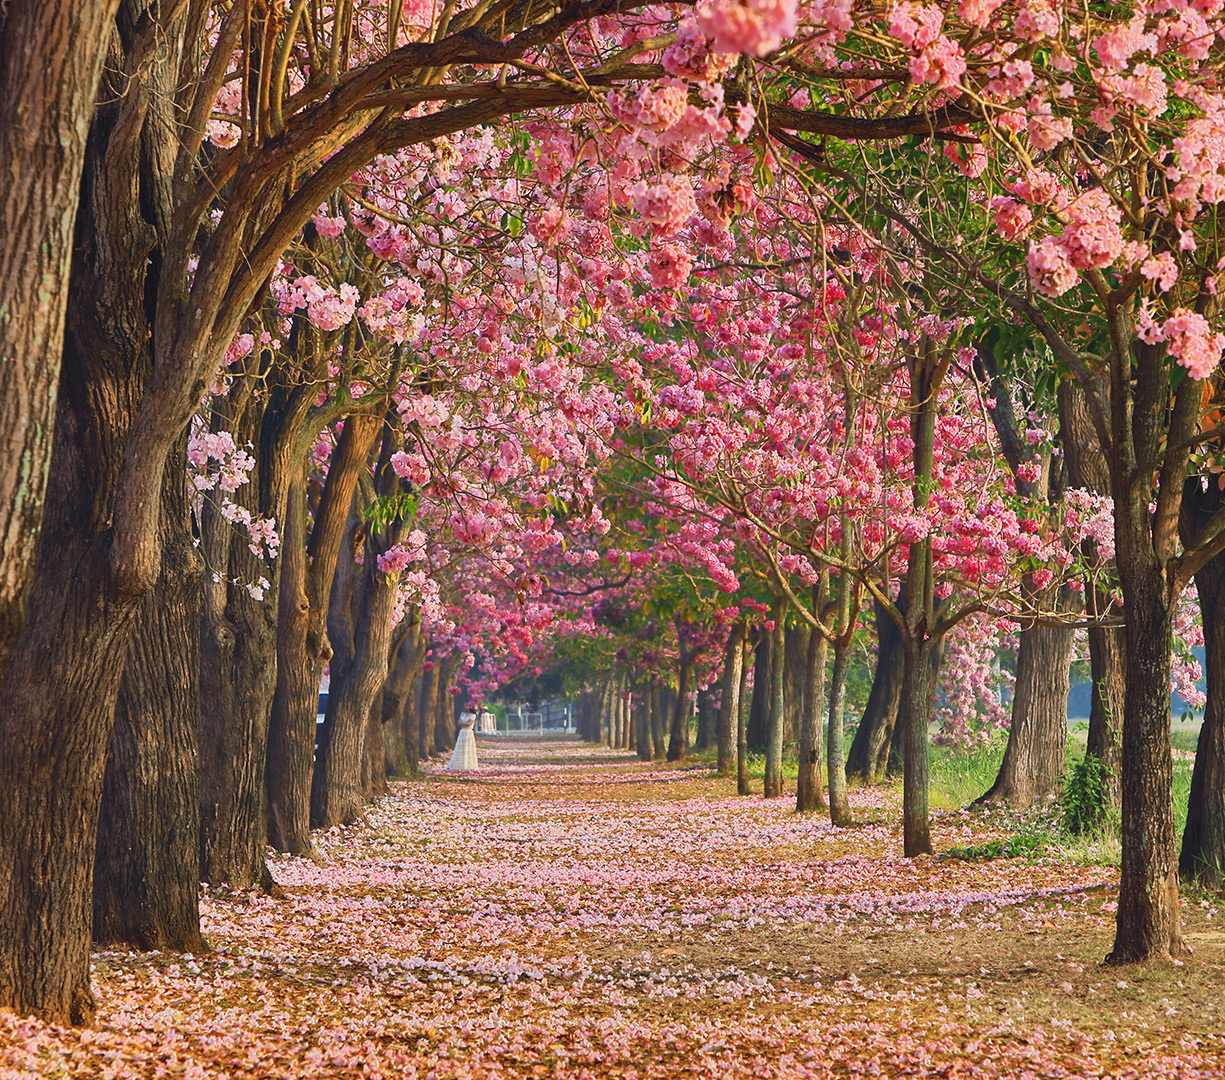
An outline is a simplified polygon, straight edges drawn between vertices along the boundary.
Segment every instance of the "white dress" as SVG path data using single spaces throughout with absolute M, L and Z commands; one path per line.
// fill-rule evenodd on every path
M 450 771 L 474 771 L 478 769 L 475 738 L 473 730 L 476 715 L 465 712 L 461 714 L 459 721 L 459 729 L 455 747 L 447 768 Z

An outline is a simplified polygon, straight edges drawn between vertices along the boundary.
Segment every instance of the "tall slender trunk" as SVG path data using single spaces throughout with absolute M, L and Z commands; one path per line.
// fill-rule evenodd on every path
M 806 661 L 804 707 L 799 736 L 799 761 L 797 783 L 797 811 L 803 812 L 824 808 L 821 762 L 822 754 L 822 718 L 825 699 L 824 685 L 828 643 L 824 634 L 814 628 L 809 637 Z M 823 585 L 813 585 L 812 596 L 814 613 L 820 619 Z
M 782 597 L 776 597 L 773 607 L 774 628 L 772 632 L 769 701 L 770 705 L 767 749 L 763 790 L 765 798 L 781 798 L 784 794 L 782 772 L 782 748 L 784 731 L 785 679 L 785 636 L 786 600 Z
M 636 749 L 638 759 L 642 761 L 652 761 L 651 716 L 651 709 L 654 696 L 648 678 L 644 676 L 642 689 L 635 695 L 638 707 L 636 711 Z
M 1120 805 L 1121 729 L 1125 698 L 1126 636 L 1124 627 L 1091 626 L 1088 631 L 1092 686 L 1092 693 L 1086 753 L 1098 759 L 1104 768 L 1107 801 L 1116 808 Z M 1065 379 L 1058 388 L 1058 401 L 1061 438 L 1065 449 L 1070 485 L 1101 495 L 1110 495 L 1112 490 L 1109 464 L 1088 412 L 1084 391 L 1075 380 Z M 1087 566 L 1085 595 L 1088 615 L 1093 618 L 1104 618 L 1113 614 L 1109 595 L 1097 587 L 1097 578 L 1103 562 L 1093 541 L 1087 539 L 1082 545 L 1082 555 Z
M 829 801 L 831 820 L 833 824 L 842 826 L 851 824 L 851 813 L 848 799 L 846 774 L 843 747 L 843 727 L 845 708 L 847 670 L 849 666 L 850 648 L 849 638 L 840 635 L 834 643 L 834 658 L 829 696 L 828 767 Z
M 1225 554 L 1209 560 L 1195 576 L 1204 631 L 1207 696 L 1192 776 L 1186 823 L 1179 859 L 1179 871 L 1185 879 L 1197 879 L 1205 886 L 1219 889 L 1225 886 L 1225 613 Z M 1184 495 L 1182 529 L 1184 537 L 1194 536 L 1210 515 L 1225 505 L 1225 499 L 1218 485 L 1212 484 L 1206 492 L 1201 490 L 1197 479 L 1192 479 Z
M 36 555 L 52 448 L 76 221 L 89 131 L 106 50 L 113 32 L 118 0 L 44 0 L 8 5 L 0 24 L 0 175 L 6 179 L 0 190 L 0 359 L 0 579 L 0 673 L 1 677 L 20 634 Z
M 785 743 L 798 742 L 805 705 L 806 670 L 810 628 L 807 624 L 789 626 L 786 631 L 784 677 L 784 721 L 783 734 Z
M 441 662 L 435 659 L 431 664 L 430 669 L 424 673 L 424 683 L 420 703 L 418 718 L 420 737 L 420 748 L 423 759 L 442 751 L 443 747 L 437 744 L 435 737 L 436 728 L 435 719 L 440 691 L 441 675 Z
M 454 682 L 454 664 L 452 659 L 448 658 L 442 661 L 438 669 L 439 679 L 434 702 L 435 709 L 433 717 L 434 742 L 440 752 L 448 752 L 454 749 L 457 736 L 454 697 L 451 692 Z
M 1065 770 L 1067 735 L 1067 702 L 1074 631 L 1068 627 L 1031 625 L 1021 628 L 1008 742 L 999 772 L 991 788 L 976 801 L 980 803 L 1006 803 L 1016 809 L 1023 809 L 1060 788 Z M 1048 611 L 1066 611 L 1071 606 L 1065 590 L 1054 588 L 1040 590 L 1027 581 L 1028 603 Z
M 680 628 L 678 633 L 679 663 L 677 698 L 673 709 L 666 757 L 668 761 L 684 761 L 688 748 L 688 735 L 690 711 L 692 706 L 690 698 L 692 687 L 695 652 L 687 645 L 688 632 Z
M 744 645 L 746 655 L 742 663 L 740 675 L 739 706 L 735 719 L 736 725 L 737 769 L 737 794 L 743 796 L 750 794 L 750 786 L 748 772 L 748 749 L 746 707 L 746 699 L 749 695 L 748 682 L 750 671 L 747 653 L 753 648 L 747 634 Z
M 748 746 L 755 752 L 765 751 L 768 741 L 772 657 L 772 635 L 763 632 L 756 643 L 753 663 L 754 681 L 747 725 Z
M 904 853 L 907 858 L 932 852 L 928 811 L 929 757 L 929 727 L 931 719 L 934 688 L 931 672 L 930 652 L 933 645 L 929 638 L 905 642 L 904 658 L 905 662 L 900 721 L 903 725 L 904 741 L 903 819 Z
M 199 951 L 204 948 L 199 915 L 199 823 L 200 811 L 197 734 L 199 686 L 199 605 L 202 564 L 188 527 L 185 453 L 181 450 L 167 475 L 163 525 L 167 532 L 159 582 L 142 602 L 124 665 L 103 788 L 93 884 L 93 937 L 99 944 L 127 944 L 142 950 L 169 949 Z
M 721 703 L 716 733 L 717 743 L 717 770 L 720 775 L 727 776 L 733 772 L 737 721 L 740 710 L 741 673 L 744 665 L 744 643 L 745 629 L 743 621 L 738 620 L 729 628 L 723 674 Z
M 699 689 L 697 700 L 697 730 L 695 738 L 694 749 L 700 751 L 708 750 L 715 741 L 715 733 L 718 711 L 714 708 L 710 689 Z
M 885 777 L 900 706 L 904 659 L 901 631 L 878 600 L 875 604 L 875 622 L 877 633 L 877 657 L 873 680 L 863 715 L 848 752 L 846 772 L 849 779 L 868 784 L 878 783 Z M 897 599 L 898 611 L 906 611 L 904 589 Z

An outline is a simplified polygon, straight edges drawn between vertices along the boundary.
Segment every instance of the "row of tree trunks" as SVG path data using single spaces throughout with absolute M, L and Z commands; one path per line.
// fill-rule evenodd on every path
M 83 173 L 67 182 L 81 191 L 50 466 L 27 608 L 0 684 L 0 787 L 7 803 L 0 819 L 0 1008 L 65 1024 L 91 1024 L 95 1005 L 89 981 L 95 853 L 104 772 L 131 629 L 144 596 L 160 577 L 162 531 L 157 526 L 162 431 L 147 417 L 143 459 L 128 461 L 131 437 L 153 368 L 154 339 L 146 300 L 159 270 L 151 255 L 163 225 L 161 192 L 147 189 L 154 171 L 149 155 L 162 130 L 174 140 L 173 87 L 166 62 L 154 61 L 137 88 L 118 71 L 108 69 L 87 146 Z M 4 29 L 5 80 L 22 77 L 22 61 L 8 67 L 12 48 L 22 45 L 10 20 Z M 37 499 L 38 475 L 31 477 L 31 498 L 17 503 L 16 518 L 23 521 Z M 61 273 L 65 250 L 48 247 L 52 279 Z M 109 42 L 113 27 L 96 23 L 92 5 L 81 32 L 95 26 Z M 82 125 L 74 123 L 66 156 L 75 156 Z M 80 76 L 87 81 L 95 64 L 82 54 Z M 60 100 L 58 89 L 47 98 L 50 121 Z M 62 280 L 54 282 L 52 306 L 59 307 Z M 51 64 L 46 77 L 58 81 L 66 72 Z M 38 269 L 24 277 L 23 290 L 42 275 Z M 54 373 L 57 358 L 45 358 L 44 372 Z M 59 330 L 48 323 L 48 341 L 57 340 Z M 26 101 L 23 89 L 4 103 Z M 36 19 L 38 5 L 19 5 Z M 44 57 L 32 52 L 27 62 L 41 64 Z M 73 93 L 78 84 L 71 78 L 63 93 Z M 41 261 L 43 252 L 33 247 L 28 256 Z M 141 508 L 154 518 L 149 529 Z
M 394 658 L 382 698 L 382 722 L 384 735 L 385 769 L 389 776 L 406 777 L 418 774 L 418 727 L 415 721 L 414 692 L 425 650 L 425 640 L 419 611 L 410 612 L 394 647 Z

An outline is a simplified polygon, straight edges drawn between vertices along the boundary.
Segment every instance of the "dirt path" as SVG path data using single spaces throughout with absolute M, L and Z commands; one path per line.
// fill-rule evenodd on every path
M 837 831 L 818 817 L 797 817 L 786 800 L 737 799 L 729 785 L 701 770 L 665 768 L 574 743 L 481 741 L 482 773 L 456 777 L 434 767 L 422 782 L 398 782 L 362 825 L 320 835 L 321 863 L 277 859 L 272 868 L 289 899 L 207 898 L 206 931 L 216 951 L 206 956 L 97 954 L 99 1027 L 74 1034 L 0 1016 L 0 1077 L 511 1077 L 1100 1076 L 1225 1076 L 1225 935 L 1212 901 L 1195 897 L 1185 905 L 1186 931 L 1197 957 L 1185 966 L 1103 968 L 1112 930 L 1114 870 L 1022 861 L 902 860 L 892 792 L 853 791 L 857 827 Z M 957 812 L 935 822 L 936 847 L 964 846 L 994 836 L 971 816 Z

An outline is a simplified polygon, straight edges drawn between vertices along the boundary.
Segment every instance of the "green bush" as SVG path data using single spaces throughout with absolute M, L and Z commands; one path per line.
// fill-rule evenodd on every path
M 1087 754 L 1073 765 L 1065 782 L 1061 800 L 1064 827 L 1073 836 L 1086 835 L 1100 826 L 1106 818 L 1107 810 L 1106 773 L 1103 763 L 1095 755 Z

